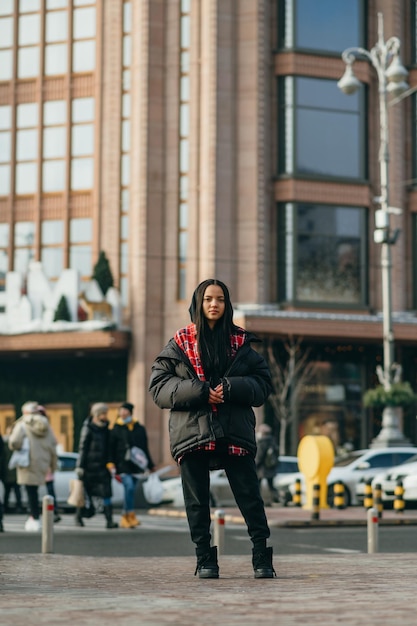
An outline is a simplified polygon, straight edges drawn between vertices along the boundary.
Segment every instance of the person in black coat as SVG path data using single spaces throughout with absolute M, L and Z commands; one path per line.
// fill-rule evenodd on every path
M 261 406 L 272 391 L 271 375 L 265 359 L 251 347 L 251 342 L 258 341 L 256 337 L 233 323 L 233 311 L 228 289 L 220 280 L 208 279 L 199 284 L 194 293 L 189 311 L 192 323 L 178 331 L 157 357 L 152 367 L 149 389 L 156 404 L 162 409 L 170 409 L 169 429 L 171 453 L 180 466 L 185 505 L 192 540 L 196 546 L 197 567 L 195 572 L 201 578 L 218 578 L 217 546 L 211 546 L 209 492 L 209 469 L 224 467 L 237 504 L 245 520 L 253 546 L 252 564 L 256 578 L 272 578 L 275 574 L 272 563 L 272 547 L 266 547 L 270 533 L 260 492 L 255 463 L 256 446 L 254 406 Z
M 145 427 L 133 418 L 134 405 L 126 401 L 119 407 L 119 416 L 111 432 L 110 449 L 110 470 L 115 477 L 119 476 L 124 488 L 124 508 L 120 523 L 121 528 L 133 528 L 141 524 L 135 514 L 134 507 L 135 493 L 139 476 L 148 470 L 152 472 L 155 466 L 149 451 L 147 433 Z
M 84 422 L 80 433 L 79 450 L 76 472 L 78 476 L 84 483 L 84 488 L 90 504 L 88 510 L 78 508 L 76 514 L 76 524 L 84 527 L 83 517 L 91 517 L 95 512 L 92 497 L 99 497 L 103 499 L 106 528 L 117 528 L 118 524 L 113 521 L 111 500 L 112 492 L 111 484 L 112 476 L 107 466 L 109 459 L 109 443 L 110 435 L 107 415 L 108 409 L 107 405 L 103 403 L 97 403 L 92 406 L 90 415 Z

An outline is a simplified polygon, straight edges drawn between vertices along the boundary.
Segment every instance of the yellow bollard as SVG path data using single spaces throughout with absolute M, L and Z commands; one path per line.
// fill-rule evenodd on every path
M 296 479 L 294 485 L 294 492 L 292 500 L 293 505 L 299 507 L 301 507 L 301 481 L 300 479 Z
M 338 509 L 342 509 L 346 508 L 345 501 L 345 488 L 342 482 L 339 481 L 334 484 L 333 489 L 333 506 Z
M 405 507 L 404 494 L 404 489 L 403 484 L 401 479 L 398 479 L 395 487 L 394 492 L 395 497 L 393 507 L 394 505 L 394 510 L 398 513 L 403 513 Z
M 364 491 L 364 508 L 369 509 L 373 507 L 373 501 L 372 482 L 372 478 L 366 481 Z
M 382 496 L 382 491 L 381 486 L 380 484 L 376 484 L 374 488 L 373 498 L 374 500 L 374 506 L 376 509 L 378 513 L 378 518 L 382 518 L 383 509 Z
M 313 486 L 313 496 L 311 520 L 319 520 L 320 512 L 320 484 L 316 482 Z
M 297 453 L 300 470 L 305 477 L 306 489 L 306 501 L 303 508 L 312 510 L 313 504 L 313 484 L 319 484 L 320 496 L 320 508 L 328 508 L 327 497 L 327 477 L 334 463 L 334 447 L 329 437 L 321 435 L 315 436 L 307 435 L 300 440 Z

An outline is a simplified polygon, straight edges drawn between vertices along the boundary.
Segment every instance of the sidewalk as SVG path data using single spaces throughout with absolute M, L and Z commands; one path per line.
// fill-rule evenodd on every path
M 320 510 L 319 520 L 312 520 L 311 511 L 292 506 L 286 507 L 277 505 L 265 508 L 270 527 L 277 527 L 338 526 L 361 526 L 367 524 L 367 509 L 357 506 L 339 510 L 332 508 Z M 398 513 L 391 509 L 383 511 L 382 517 L 379 521 L 379 525 L 417 525 L 417 509 L 406 510 L 402 513 Z M 158 507 L 148 510 L 149 515 L 173 517 L 185 517 L 185 509 L 177 508 L 168 508 Z M 225 522 L 245 523 L 237 508 L 221 507 L 225 514 Z M 213 514 L 216 509 L 211 509 Z
M 335 626 L 393 626 L 415 626 L 417 607 L 416 581 L 417 555 L 413 554 L 275 556 L 276 580 L 254 580 L 249 555 L 220 557 L 220 580 L 200 580 L 194 576 L 195 558 L 102 558 L 53 555 L 4 555 L 0 557 L 0 626 L 114 626 L 213 625 L 224 625 Z

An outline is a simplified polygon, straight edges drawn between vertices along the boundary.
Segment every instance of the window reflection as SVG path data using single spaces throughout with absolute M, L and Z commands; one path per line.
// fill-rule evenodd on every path
M 364 282 L 362 271 L 365 261 L 365 210 L 360 208 L 302 204 L 296 205 L 288 204 L 280 211 L 280 236 L 279 247 L 282 256 L 280 265 L 285 268 L 285 299 L 290 300 L 294 297 L 297 302 L 328 302 L 360 305 L 364 303 Z

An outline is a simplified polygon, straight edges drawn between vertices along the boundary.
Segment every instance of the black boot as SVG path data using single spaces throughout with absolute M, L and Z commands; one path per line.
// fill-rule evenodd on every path
M 84 527 L 84 523 L 82 517 L 82 510 L 81 508 L 77 508 L 76 511 L 75 519 L 75 523 L 77 526 Z
M 112 506 L 110 505 L 105 505 L 104 508 L 104 514 L 107 522 L 105 527 L 109 529 L 118 528 L 118 524 L 112 520 Z
M 209 547 L 209 551 L 201 555 L 197 555 L 197 565 L 194 576 L 198 574 L 199 578 L 207 579 L 210 578 L 219 578 L 219 568 L 217 558 L 217 548 L 218 547 L 214 546 L 210 548 Z
M 260 550 L 255 548 L 253 550 L 252 562 L 254 571 L 254 578 L 272 578 L 276 576 L 275 570 L 274 570 L 272 562 L 272 556 L 273 552 L 272 547 L 268 547 Z

